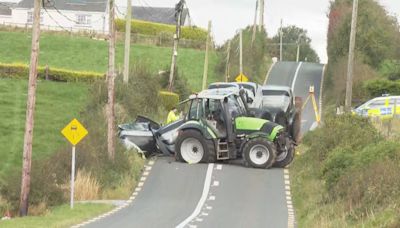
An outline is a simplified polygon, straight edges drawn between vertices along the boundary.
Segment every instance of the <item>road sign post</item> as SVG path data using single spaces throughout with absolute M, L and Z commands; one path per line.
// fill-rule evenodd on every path
M 88 133 L 88 132 L 85 128 L 77 119 L 73 119 L 61 132 L 68 141 L 72 144 L 71 175 L 71 184 L 70 189 L 71 187 L 70 196 L 70 205 L 71 209 L 73 209 L 74 203 L 74 192 L 75 170 L 75 160 L 76 146 Z
M 72 149 L 72 158 L 71 175 L 71 182 L 70 199 L 70 206 L 72 210 L 74 206 L 74 188 L 75 172 L 75 146 L 73 146 Z

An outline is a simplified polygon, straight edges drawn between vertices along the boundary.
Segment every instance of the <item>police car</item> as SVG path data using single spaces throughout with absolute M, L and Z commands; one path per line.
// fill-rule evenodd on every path
M 390 117 L 394 115 L 395 114 L 400 114 L 400 96 L 393 96 L 383 95 L 385 96 L 377 97 L 366 102 L 355 109 L 354 108 L 353 113 L 361 116 L 368 117 L 382 117 L 380 118 Z

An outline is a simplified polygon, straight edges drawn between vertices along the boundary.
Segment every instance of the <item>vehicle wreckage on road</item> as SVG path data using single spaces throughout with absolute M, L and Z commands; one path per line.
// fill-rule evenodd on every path
M 137 148 L 148 156 L 156 151 L 166 154 L 174 154 L 177 160 L 189 163 L 210 162 L 242 158 L 246 165 L 257 168 L 284 167 L 293 160 L 295 143 L 281 125 L 263 119 L 252 117 L 244 98 L 244 91 L 236 88 L 226 88 L 205 90 L 198 94 L 191 95 L 189 99 L 181 103 L 187 107 L 184 118 L 168 125 L 162 126 L 147 118 L 139 116 L 135 123 L 128 125 L 120 125 L 119 137 L 126 146 Z

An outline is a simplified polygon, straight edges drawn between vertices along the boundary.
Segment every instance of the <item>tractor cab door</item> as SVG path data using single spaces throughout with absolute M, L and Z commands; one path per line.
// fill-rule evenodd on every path
M 212 99 L 205 99 L 204 107 L 205 119 L 205 120 L 207 124 L 217 136 L 217 138 L 226 138 L 227 136 L 226 121 L 226 117 L 224 114 L 222 105 L 220 100 Z

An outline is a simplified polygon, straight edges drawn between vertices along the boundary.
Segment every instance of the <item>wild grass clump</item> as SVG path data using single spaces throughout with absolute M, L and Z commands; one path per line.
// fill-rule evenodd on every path
M 326 227 L 361 226 L 372 227 L 379 221 L 385 221 L 385 227 L 396 227 L 400 218 L 399 208 L 400 202 L 400 174 L 398 170 L 400 166 L 400 142 L 384 138 L 376 129 L 372 123 L 367 119 L 349 115 L 343 116 L 328 116 L 325 120 L 324 125 L 315 131 L 307 134 L 304 139 L 304 145 L 299 149 L 303 151 L 301 157 L 297 158 L 292 166 L 294 202 L 299 215 L 301 225 L 305 227 L 317 227 L 322 224 Z
M 100 184 L 99 183 L 96 179 L 91 173 L 84 170 L 84 169 L 82 170 L 78 170 L 77 175 L 75 181 L 75 192 L 74 192 L 76 201 L 77 200 L 90 200 L 99 199 L 100 188 Z

